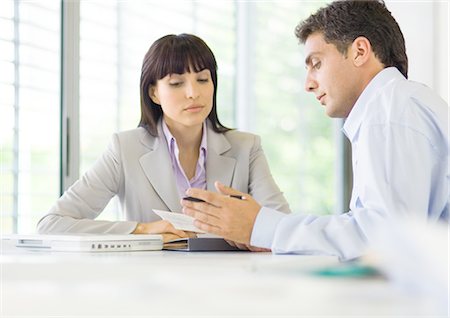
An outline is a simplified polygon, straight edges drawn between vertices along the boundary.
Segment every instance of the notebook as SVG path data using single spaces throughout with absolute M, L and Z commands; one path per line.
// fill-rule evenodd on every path
M 165 243 L 164 242 L 163 249 L 167 250 L 180 251 L 192 252 L 199 251 L 240 251 L 239 249 L 228 244 L 224 239 L 220 238 L 201 238 L 195 238 L 179 239 Z
M 27 249 L 69 252 L 103 252 L 126 251 L 140 251 L 161 250 L 163 246 L 162 235 L 134 235 L 130 234 L 126 235 L 100 234 L 87 234 L 81 233 L 79 234 L 67 234 L 49 235 L 45 234 L 39 235 L 12 235 L 8 237 L 16 247 Z
M 222 238 L 208 234 L 198 234 L 198 238 L 190 238 L 178 239 L 167 242 L 163 244 L 163 249 L 167 250 L 180 251 L 186 251 L 190 252 L 199 251 L 241 251 L 238 248 L 230 245 Z

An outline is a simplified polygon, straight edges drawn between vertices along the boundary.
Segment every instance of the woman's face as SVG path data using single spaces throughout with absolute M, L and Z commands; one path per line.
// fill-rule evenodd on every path
M 161 105 L 166 123 L 170 128 L 184 128 L 201 125 L 211 111 L 213 104 L 214 87 L 211 76 L 211 73 L 207 68 L 197 73 L 192 71 L 181 74 L 170 74 L 157 81 L 156 85 L 150 88 L 150 96 L 155 103 Z

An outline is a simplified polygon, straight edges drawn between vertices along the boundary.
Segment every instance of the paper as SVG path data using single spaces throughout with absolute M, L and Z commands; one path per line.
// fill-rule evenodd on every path
M 164 220 L 166 220 L 170 222 L 176 229 L 185 231 L 189 231 L 199 233 L 205 233 L 205 232 L 197 228 L 194 224 L 194 218 L 184 214 L 180 213 L 176 213 L 167 211 L 157 210 L 154 209 L 153 211 Z

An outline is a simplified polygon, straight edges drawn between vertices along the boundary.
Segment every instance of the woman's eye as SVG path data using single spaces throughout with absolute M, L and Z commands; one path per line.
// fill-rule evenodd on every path
M 209 79 L 207 78 L 201 78 L 197 80 L 200 82 L 205 83 L 209 81 Z
M 170 82 L 169 85 L 173 87 L 181 86 L 182 84 L 182 82 Z

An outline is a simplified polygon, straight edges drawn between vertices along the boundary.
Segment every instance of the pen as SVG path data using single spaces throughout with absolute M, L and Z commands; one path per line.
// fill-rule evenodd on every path
M 204 200 L 197 198 L 189 196 L 188 197 L 184 197 L 183 200 L 185 200 L 195 202 L 205 202 Z
M 204 200 L 197 198 L 189 196 L 185 197 L 182 199 L 185 200 L 195 202 L 205 202 Z M 229 195 L 229 197 L 241 200 L 244 200 L 245 198 L 244 196 L 238 195 Z

